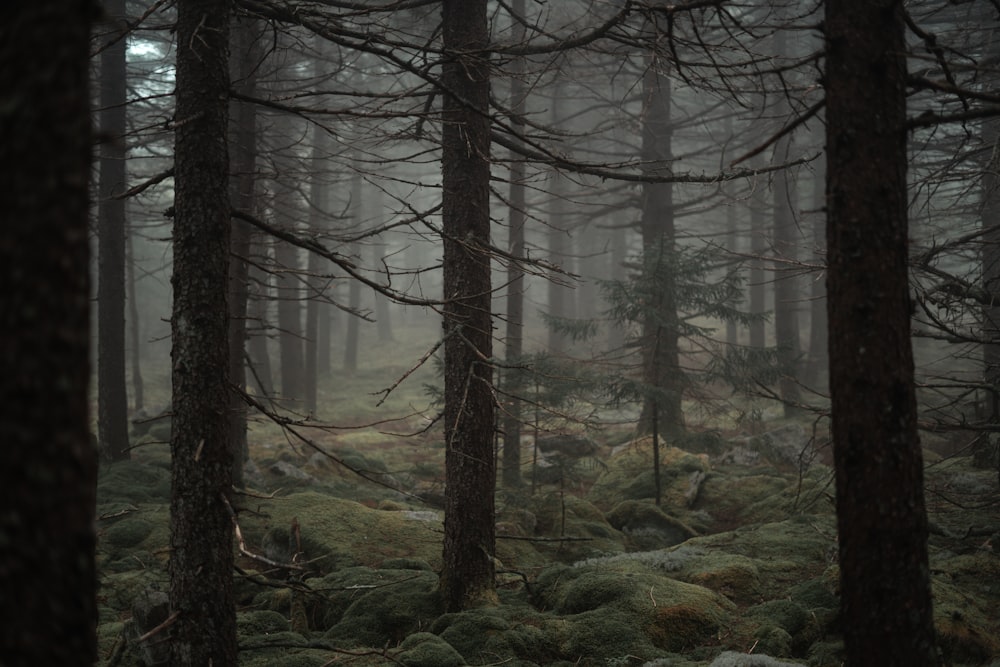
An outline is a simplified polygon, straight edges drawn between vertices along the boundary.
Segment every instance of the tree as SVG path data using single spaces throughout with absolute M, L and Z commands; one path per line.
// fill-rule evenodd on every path
M 444 258 L 444 313 L 446 485 L 443 567 L 440 585 L 446 607 L 450 612 L 496 600 L 494 573 L 495 526 L 494 509 L 495 461 L 493 452 L 494 412 L 491 359 L 492 353 L 489 182 L 490 177 L 489 62 L 486 0 L 444 0 L 442 25 L 444 56 L 442 75 L 443 96 L 442 165 Z
M 126 220 L 124 199 L 116 196 L 124 192 L 126 184 L 126 43 L 127 28 L 124 0 L 113 0 L 104 4 L 112 27 L 102 45 L 100 76 L 100 121 L 103 140 L 100 145 L 98 219 L 98 413 L 98 432 L 103 454 L 112 461 L 129 459 L 128 418 L 125 359 L 125 248 Z
M 504 436 L 502 473 L 503 485 L 509 488 L 521 486 L 521 441 L 522 401 L 518 394 L 524 388 L 523 375 L 517 367 L 523 361 L 524 293 L 525 285 L 524 268 L 518 261 L 510 261 L 507 270 L 506 302 L 505 359 L 507 365 L 505 389 L 505 410 L 502 427 Z M 526 197 L 526 163 L 512 151 L 509 175 L 509 211 L 508 252 L 515 258 L 523 257 L 525 252 Z M 517 55 L 512 62 L 510 90 L 512 119 L 511 124 L 520 132 L 524 132 L 527 92 L 523 79 L 525 72 L 525 58 Z M 524 24 L 525 0 L 512 0 L 511 7 L 512 37 L 515 43 L 523 42 L 526 32 Z
M 643 380 L 646 386 L 639 429 L 654 435 L 654 449 L 660 435 L 673 439 L 685 432 L 682 405 L 685 378 L 679 362 L 679 327 L 676 289 L 677 254 L 672 183 L 647 182 L 642 185 L 642 207 L 640 227 L 642 238 L 642 280 L 653 288 L 648 293 L 654 301 L 646 306 L 642 326 Z M 643 76 L 643 95 L 642 158 L 647 172 L 652 175 L 670 173 L 672 159 L 671 84 L 668 74 L 670 65 L 666 58 L 665 37 L 650 54 L 648 68 Z M 659 471 L 657 459 L 654 470 Z
M 237 662 L 235 608 L 232 577 L 234 561 L 231 495 L 234 457 L 228 412 L 230 406 L 227 290 L 230 243 L 229 165 L 227 132 L 229 79 L 227 62 L 230 10 L 229 0 L 178 0 L 177 5 L 177 58 L 176 89 L 174 247 L 172 342 L 173 423 L 171 440 L 172 468 L 170 558 L 170 604 L 176 618 L 171 628 L 171 665 L 234 667 Z
M 97 451 L 89 433 L 88 397 L 89 311 L 88 187 L 92 156 L 88 83 L 89 32 L 94 6 L 84 0 L 64 0 L 42 3 L 5 3 L 0 10 L 0 86 L 6 100 L 0 118 L 0 191 L 4 204 L 0 233 L 0 282 L 5 288 L 0 314 L 0 443 L 0 534 L 4 545 L 0 549 L 0 642 L 3 664 L 18 667 L 42 665 L 92 665 L 97 660 L 95 546 Z M 25 54 L 32 54 L 31 67 L 25 66 Z
M 935 646 L 927 550 L 928 525 L 924 507 L 922 458 L 918 433 L 910 323 L 911 306 L 908 288 L 906 73 L 903 6 L 896 0 L 826 0 L 826 55 L 828 308 L 830 327 L 830 374 L 841 579 L 841 613 L 848 665 L 938 665 Z
M 229 272 L 229 361 L 230 379 L 237 391 L 231 392 L 229 416 L 233 451 L 233 482 L 242 487 L 244 466 L 249 456 L 247 437 L 247 407 L 243 394 L 247 385 L 247 323 L 249 288 L 249 261 L 252 233 L 249 224 L 234 217 L 231 221 L 231 258 Z M 256 175 L 256 107 L 245 100 L 230 100 L 232 157 L 231 206 L 248 214 L 253 213 Z M 230 63 L 234 88 L 243 95 L 252 95 L 256 88 L 256 76 L 259 54 L 254 46 L 257 28 L 255 20 L 245 19 L 233 19 L 231 35 L 233 53 Z

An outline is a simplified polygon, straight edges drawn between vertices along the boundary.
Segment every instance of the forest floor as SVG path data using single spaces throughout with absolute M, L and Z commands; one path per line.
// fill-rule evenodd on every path
M 285 425 L 259 414 L 252 420 L 245 492 L 237 496 L 239 532 L 236 583 L 242 666 L 401 665 L 428 667 L 475 665 L 589 667 L 778 667 L 789 665 L 840 667 L 843 653 L 838 630 L 838 570 L 832 470 L 812 421 L 791 422 L 749 405 L 726 416 L 693 404 L 690 435 L 660 448 L 660 501 L 657 505 L 652 442 L 629 431 L 634 415 L 605 412 L 599 426 L 587 407 L 564 402 L 546 418 L 530 417 L 523 442 L 523 486 L 497 490 L 496 570 L 500 605 L 446 615 L 437 593 L 443 534 L 444 451 L 431 387 L 439 381 L 432 362 L 414 367 L 431 348 L 438 329 L 429 325 L 421 334 L 363 348 L 357 372 L 329 379 L 320 386 L 320 415 L 307 415 L 298 402 L 284 402 Z M 168 614 L 169 421 L 137 423 L 131 461 L 102 465 L 99 484 L 100 665 L 157 664 L 163 657 L 165 633 L 154 629 Z M 966 452 L 949 450 L 925 436 L 927 501 L 932 529 L 930 552 L 938 639 L 947 665 L 1000 667 L 1000 496 L 996 470 L 978 469 Z M 167 404 L 168 377 L 149 377 L 149 398 Z
M 237 586 L 242 665 L 509 665 L 775 666 L 840 666 L 837 608 L 838 573 L 831 469 L 812 455 L 804 427 L 778 421 L 753 438 L 701 432 L 661 451 L 661 503 L 656 506 L 651 439 L 632 439 L 622 431 L 548 441 L 537 467 L 527 466 L 523 488 L 497 491 L 497 579 L 500 605 L 445 615 L 435 589 L 441 564 L 443 449 L 435 429 L 403 441 L 383 428 L 317 431 L 307 444 L 262 424 L 251 430 L 253 461 L 241 507 Z M 167 591 L 169 454 L 162 429 L 152 429 L 129 461 L 102 467 L 99 490 L 100 633 L 102 664 L 154 664 L 162 647 L 157 635 L 138 641 L 153 626 Z M 933 534 L 930 546 L 937 630 L 945 659 L 952 665 L 1000 665 L 1000 556 L 996 551 L 998 521 L 996 472 L 976 469 L 968 457 L 941 458 L 928 451 L 927 481 Z M 394 424 L 396 432 L 419 431 L 425 417 L 418 415 Z

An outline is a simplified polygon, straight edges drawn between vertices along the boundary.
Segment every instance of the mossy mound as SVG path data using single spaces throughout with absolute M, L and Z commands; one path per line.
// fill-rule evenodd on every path
M 129 460 L 113 463 L 108 463 L 101 466 L 98 479 L 97 495 L 99 503 L 127 502 L 137 503 L 162 502 L 168 504 L 170 499 L 170 474 L 169 470 L 159 466 L 137 460 Z
M 340 617 L 325 633 L 326 637 L 346 646 L 381 646 L 397 644 L 410 634 L 427 626 L 443 612 L 443 604 L 438 593 L 438 576 L 432 572 L 412 570 L 371 570 L 365 573 L 363 568 L 353 568 L 350 572 L 327 576 L 320 587 L 313 588 L 324 594 L 335 596 L 327 610 L 326 623 Z M 346 602 L 350 604 L 338 615 L 339 607 Z M 373 583 L 345 583 L 349 581 L 360 582 L 366 580 Z M 339 586 L 334 582 L 345 582 Z
M 376 510 L 355 502 L 313 491 L 302 491 L 267 502 L 263 508 L 268 516 L 264 520 L 248 517 L 243 523 L 244 533 L 250 547 L 259 547 L 266 532 L 273 527 L 290 527 L 294 518 L 298 522 L 305 559 L 313 562 L 313 569 L 321 573 L 351 562 L 373 567 L 388 558 L 415 558 L 428 562 L 434 567 L 440 567 L 441 553 L 441 523 L 410 519 L 405 512 Z
M 530 510 L 535 519 L 535 535 L 548 538 L 567 537 L 572 539 L 565 541 L 534 542 L 531 547 L 539 554 L 530 565 L 543 565 L 554 561 L 571 562 L 594 556 L 625 551 L 625 536 L 610 525 L 600 510 L 590 502 L 568 494 L 551 493 L 540 495 L 532 499 Z M 501 553 L 500 545 L 515 546 L 504 544 L 508 540 L 498 540 L 498 555 L 506 564 L 511 565 Z M 521 558 L 528 558 L 531 554 L 524 554 Z
M 635 559 L 614 558 L 600 563 L 592 561 L 577 567 L 558 566 L 544 570 L 539 576 L 534 592 L 538 601 L 558 614 L 572 618 L 592 612 L 625 614 L 624 622 L 633 630 L 622 637 L 632 637 L 637 631 L 652 646 L 665 651 L 677 651 L 711 639 L 723 625 L 729 625 L 735 606 L 725 598 L 705 588 L 676 580 L 666 573 Z
M 628 539 L 626 544 L 629 550 L 634 551 L 665 548 L 679 544 L 698 534 L 683 522 L 666 514 L 657 506 L 647 501 L 626 500 L 615 506 L 606 516 L 609 524 L 626 535 Z
M 934 619 L 939 647 L 947 660 L 954 664 L 985 664 L 991 659 L 1000 656 L 1000 617 L 996 616 L 996 605 L 973 593 L 986 594 L 987 598 L 996 598 L 998 559 L 994 554 L 977 554 L 951 559 L 956 563 L 934 563 L 948 568 L 936 571 L 932 579 L 932 588 L 934 599 Z M 977 563 L 982 566 L 977 585 L 962 581 L 962 575 Z
M 652 437 L 645 437 L 617 447 L 606 465 L 605 469 L 585 497 L 604 511 L 609 511 L 622 500 L 650 500 L 655 498 L 655 479 L 653 469 Z M 685 508 L 687 504 L 685 497 L 690 485 L 689 478 L 692 472 L 708 472 L 710 468 L 707 455 L 695 455 L 675 447 L 660 446 L 661 504 L 668 508 Z
M 442 638 L 429 632 L 418 632 L 407 637 L 400 645 L 402 652 L 395 658 L 399 663 L 408 667 L 460 667 L 467 664 L 460 654 Z
M 819 577 L 827 566 L 831 548 L 835 549 L 835 531 L 831 517 L 814 517 L 803 516 L 780 522 L 747 526 L 728 532 L 693 538 L 679 547 L 700 550 L 701 557 L 684 559 L 676 575 L 679 579 L 706 586 L 742 602 L 757 602 L 786 597 L 791 586 Z

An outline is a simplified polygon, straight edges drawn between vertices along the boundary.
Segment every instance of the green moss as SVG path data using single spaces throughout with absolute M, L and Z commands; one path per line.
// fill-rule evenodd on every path
M 629 614 L 619 611 L 602 609 L 581 614 L 572 618 L 568 635 L 562 645 L 561 650 L 568 658 L 576 660 L 589 659 L 588 664 L 605 664 L 609 661 L 626 655 L 632 655 L 644 660 L 652 660 L 662 653 L 653 645 L 641 626 L 637 625 Z
M 275 611 L 265 610 L 254 610 L 256 611 L 241 612 L 237 613 L 237 629 L 240 636 L 247 637 L 258 635 L 268 635 L 289 630 L 289 621 L 284 615 Z
M 100 471 L 97 491 L 99 503 L 123 502 L 138 503 L 154 501 L 169 503 L 170 495 L 170 474 L 168 470 L 134 460 L 105 464 Z
M 347 589 L 355 595 L 338 622 L 325 633 L 328 638 L 353 646 L 381 646 L 397 643 L 410 634 L 427 625 L 444 610 L 437 588 L 439 578 L 432 572 L 409 570 L 377 571 L 382 580 L 370 588 Z
M 418 632 L 406 637 L 399 647 L 403 651 L 396 658 L 400 664 L 410 667 L 460 667 L 467 664 L 460 654 L 442 638 L 427 632 Z
M 694 530 L 674 517 L 669 516 L 653 503 L 646 501 L 626 500 L 615 506 L 607 515 L 607 521 L 616 529 L 621 531 L 629 538 L 627 546 L 632 550 L 648 550 L 669 547 L 679 544 L 697 535 Z
M 104 541 L 113 549 L 117 550 L 131 548 L 137 546 L 152 532 L 154 527 L 152 523 L 140 517 L 123 519 L 107 528 L 102 535 Z

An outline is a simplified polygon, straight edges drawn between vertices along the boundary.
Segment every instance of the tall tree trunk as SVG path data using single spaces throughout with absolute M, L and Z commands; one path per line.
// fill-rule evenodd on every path
M 348 288 L 348 306 L 349 312 L 346 319 L 346 329 L 344 355 L 344 372 L 351 374 L 357 370 L 358 356 L 360 319 L 358 315 L 361 305 L 361 285 L 359 281 L 349 277 Z M 363 182 L 360 172 L 355 169 L 351 178 L 351 209 L 353 221 L 353 233 L 359 233 L 364 220 L 364 193 Z M 349 246 L 349 256 L 360 263 L 361 251 L 360 245 L 355 242 Z
M 137 261 L 135 255 L 133 235 L 130 229 L 126 229 L 126 237 L 127 301 L 128 313 L 126 322 L 129 330 L 130 346 L 130 359 L 133 394 L 133 409 L 135 413 L 144 409 L 144 387 L 141 363 L 142 359 L 142 348 L 141 329 L 136 291 L 137 283 L 137 278 L 135 269 Z
M 308 294 L 306 306 L 305 355 L 304 381 L 305 386 L 306 412 L 315 415 L 319 409 L 317 395 L 319 388 L 320 321 L 321 313 L 325 316 L 327 281 L 319 275 L 326 263 L 319 255 L 311 251 L 306 261 L 306 283 Z M 329 136 L 324 128 L 315 124 L 312 133 L 313 144 L 312 151 L 312 178 L 309 183 L 309 231 L 313 234 L 320 234 L 326 226 L 326 218 L 329 205 L 327 194 L 327 185 L 321 176 L 324 172 L 319 166 L 329 152 Z M 330 357 L 327 350 L 327 364 Z
M 173 417 L 171 442 L 172 470 L 170 560 L 170 603 L 176 618 L 171 627 L 171 665 L 228 667 L 237 665 L 236 623 L 233 587 L 233 529 L 230 500 L 234 457 L 228 415 L 230 405 L 227 289 L 230 245 L 229 168 L 227 138 L 229 82 L 227 56 L 231 4 L 228 0 L 177 0 L 177 37 L 174 252 L 172 338 Z
M 280 268 L 276 283 L 280 360 L 281 396 L 290 405 L 304 398 L 304 349 L 302 331 L 302 313 L 301 298 L 302 294 L 299 271 L 300 253 L 297 247 L 277 239 L 275 246 L 275 260 Z M 286 218 L 285 228 L 294 231 L 293 219 L 289 213 Z
M 827 392 L 828 340 L 827 334 L 828 330 L 825 273 L 825 267 L 820 275 L 811 276 L 810 299 L 810 340 L 805 382 L 813 391 Z M 826 247 L 825 164 L 821 162 L 817 166 L 813 176 L 812 210 L 811 223 L 813 242 L 813 263 L 826 267 Z
M 927 550 L 928 526 L 924 503 L 922 457 L 918 435 L 910 325 L 911 308 L 908 285 L 906 72 L 903 5 L 897 0 L 826 0 L 826 117 L 828 232 L 828 307 L 830 327 L 830 375 L 841 580 L 841 619 L 848 665 L 937 666 Z
M 570 238 L 567 226 L 566 203 L 566 178 L 556 169 L 550 171 L 548 231 L 547 235 L 548 259 L 550 263 L 572 273 L 570 251 Z M 569 302 L 572 295 L 568 288 L 565 276 L 558 276 L 547 283 L 548 315 L 557 321 L 569 318 L 571 314 Z M 549 325 L 548 350 L 553 355 L 561 355 L 567 353 L 568 337 L 556 326 Z M 550 112 L 552 125 L 557 128 L 562 121 L 562 108 L 563 86 L 558 78 L 553 86 Z
M 385 294 L 376 291 L 373 295 L 374 299 L 374 313 L 378 341 L 384 343 L 390 343 L 394 340 L 390 310 L 391 301 Z M 380 236 L 373 242 L 372 249 L 373 267 L 377 270 L 386 271 L 385 266 L 387 242 Z M 384 192 L 379 188 L 374 188 L 371 204 L 376 225 L 383 224 L 386 211 L 384 199 Z M 386 276 L 385 284 L 389 283 L 388 276 Z
M 270 276 L 254 262 L 249 266 L 247 331 L 248 337 L 247 346 L 248 368 L 253 385 L 259 395 L 273 397 L 275 393 L 272 368 L 268 346 L 268 339 L 272 326 L 269 320 L 270 288 Z M 259 251 L 258 261 L 266 259 L 268 254 L 267 241 L 255 232 L 251 237 L 251 254 L 257 247 Z
M 764 187 L 758 182 L 754 184 L 749 203 L 750 221 L 750 251 L 751 257 L 749 275 L 749 307 L 751 314 L 761 316 L 767 312 L 765 275 L 763 258 L 767 252 L 768 242 L 765 226 L 765 210 Z M 766 331 L 765 322 L 762 317 L 758 317 L 749 325 L 749 347 L 762 350 L 766 345 Z M 753 160 L 752 166 L 758 167 L 762 165 L 759 160 Z
M 523 267 L 517 261 L 510 261 L 507 271 L 505 341 L 506 381 L 504 400 L 505 408 L 502 425 L 503 436 L 502 479 L 504 487 L 515 488 L 521 486 L 521 440 L 522 406 L 521 394 L 524 389 L 523 372 L 519 367 L 522 362 L 523 348 L 524 293 L 525 279 Z M 508 252 L 515 258 L 523 257 L 525 252 L 526 197 L 525 185 L 526 171 L 524 160 L 512 151 L 510 155 L 509 213 Z M 525 61 L 523 57 L 515 56 L 511 63 L 511 126 L 519 133 L 525 130 L 524 116 L 526 111 Z M 523 22 L 525 15 L 525 0 L 511 0 L 511 26 L 513 43 L 518 44 L 525 40 L 526 30 Z
M 230 379 L 236 390 L 230 394 L 229 420 L 233 451 L 233 481 L 238 488 L 244 484 L 244 466 L 249 457 L 247 437 L 247 405 L 242 395 L 247 385 L 247 321 L 249 290 L 249 258 L 251 247 L 251 226 L 243 221 L 232 217 L 231 222 L 229 285 L 229 361 Z M 230 194 L 232 207 L 246 214 L 253 213 L 256 175 L 256 106 L 244 101 L 230 100 L 232 160 Z M 248 18 L 233 18 L 231 39 L 234 50 L 230 64 L 234 86 L 242 95 L 253 96 L 256 89 L 256 74 L 259 55 L 255 47 L 257 30 L 255 21 Z
M 0 280 L 4 293 L 0 316 L 0 541 L 0 662 L 11 667 L 88 666 L 97 662 L 95 544 L 97 453 L 90 436 L 88 407 L 90 303 L 89 299 L 88 194 L 92 144 L 88 87 L 89 32 L 93 3 L 77 0 L 45 2 L 0 4 L 0 87 L 5 99 L 0 117 L 0 200 L 4 201 L 0 235 Z
M 486 0 L 443 0 L 443 46 L 446 54 L 442 72 L 444 86 L 442 144 L 444 264 L 444 348 L 446 473 L 445 530 L 440 588 L 447 610 L 454 611 L 497 601 L 494 578 L 495 529 L 494 516 L 495 459 L 493 450 L 494 412 L 491 359 L 492 353 L 489 182 L 490 178 L 489 95 L 489 41 Z
M 798 304 L 799 300 L 797 270 L 792 263 L 796 260 L 796 238 L 797 226 L 795 221 L 796 199 L 797 190 L 790 174 L 785 170 L 774 175 L 774 214 L 772 235 L 776 258 L 774 264 L 774 304 L 775 340 L 781 373 L 779 392 L 784 405 L 784 416 L 789 417 L 794 416 L 801 401 L 800 378 L 800 363 L 801 349 Z M 775 164 L 788 160 L 792 143 L 790 135 L 786 135 L 775 144 Z M 775 52 L 778 58 L 788 58 L 790 50 L 787 41 L 787 31 L 778 29 L 775 36 Z M 790 115 L 790 105 L 785 97 L 780 97 L 778 105 L 778 116 L 784 118 Z
M 649 433 L 656 429 L 660 435 L 673 439 L 685 432 L 682 399 L 686 380 L 679 362 L 679 326 L 676 300 L 677 256 L 672 183 L 643 183 L 641 215 L 643 289 L 652 292 L 644 309 L 641 340 L 643 381 L 646 387 L 639 424 L 640 431 Z M 668 63 L 654 52 L 643 78 L 643 107 L 642 150 L 644 169 L 653 175 L 669 172 L 672 157 L 671 83 L 667 73 Z
M 104 6 L 110 20 L 109 45 L 101 52 L 100 99 L 100 120 L 103 139 L 100 145 L 99 176 L 98 229 L 98 430 L 103 455 L 113 461 L 129 459 L 128 420 L 128 400 L 126 386 L 125 347 L 125 200 L 113 198 L 126 190 L 126 38 L 127 26 L 124 0 L 109 0 Z

